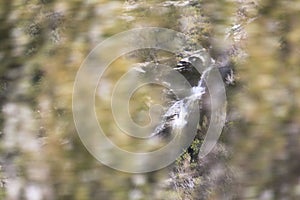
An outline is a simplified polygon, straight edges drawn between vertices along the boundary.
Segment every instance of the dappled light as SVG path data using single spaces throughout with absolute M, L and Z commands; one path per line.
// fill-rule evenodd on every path
M 300 0 L 286 1 L 237 0 L 229 1 L 189 0 L 140 0 L 113 1 L 103 0 L 70 1 L 47 0 L 2 0 L 0 7 L 0 199 L 11 200 L 52 200 L 57 199 L 92 200 L 96 199 L 137 200 L 149 199 L 160 200 L 256 199 L 263 200 L 300 199 L 300 15 Z

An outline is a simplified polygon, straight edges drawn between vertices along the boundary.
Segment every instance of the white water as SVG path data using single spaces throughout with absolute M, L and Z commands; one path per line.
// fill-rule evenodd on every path
M 176 130 L 183 129 L 187 124 L 187 119 L 190 113 L 192 112 L 191 109 L 196 102 L 197 104 L 197 101 L 201 100 L 206 91 L 205 85 L 204 83 L 207 76 L 207 75 L 212 68 L 213 67 L 210 67 L 203 71 L 203 72 L 197 86 L 191 88 L 190 95 L 182 99 L 175 102 L 167 111 L 163 116 L 162 119 L 162 123 L 157 127 L 152 135 L 153 136 L 154 136 L 158 135 L 163 136 L 163 131 L 168 125 L 172 130 Z M 164 133 L 167 134 L 171 134 L 169 133 Z

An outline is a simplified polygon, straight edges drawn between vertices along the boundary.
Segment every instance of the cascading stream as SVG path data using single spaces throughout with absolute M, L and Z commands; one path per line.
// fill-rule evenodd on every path
M 202 74 L 197 86 L 191 88 L 190 95 L 180 100 L 174 102 L 174 103 L 167 111 L 163 116 L 162 119 L 162 123 L 158 125 L 153 134 L 152 135 L 153 137 L 158 136 L 162 136 L 169 135 L 174 130 L 179 130 L 185 128 L 183 127 L 187 125 L 187 118 L 191 111 L 193 105 L 199 101 L 201 101 L 203 96 L 206 92 L 205 84 L 205 80 L 209 72 L 212 68 L 213 67 L 207 67 Z

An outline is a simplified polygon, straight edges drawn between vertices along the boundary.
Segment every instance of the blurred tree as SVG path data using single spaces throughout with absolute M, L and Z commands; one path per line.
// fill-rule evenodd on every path
M 205 0 L 167 1 L 120 1 L 92 0 L 88 1 L 26 0 L 1 0 L 0 5 L 0 108 L 0 198 L 9 200 L 28 199 L 216 199 L 300 199 L 300 117 L 299 113 L 300 101 L 300 67 L 300 22 L 299 1 L 259 1 L 243 0 L 214 2 Z M 235 88 L 228 91 L 228 122 L 223 132 L 221 140 L 211 154 L 195 163 L 190 163 L 188 154 L 184 154 L 169 168 L 154 173 L 133 175 L 115 171 L 100 164 L 88 153 L 77 136 L 72 116 L 71 102 L 74 78 L 79 67 L 86 56 L 97 44 L 106 38 L 125 30 L 146 26 L 158 26 L 173 29 L 187 34 L 191 39 L 184 49 L 188 51 L 197 49 L 202 46 L 210 50 L 213 57 L 227 53 L 235 63 L 238 82 Z M 121 59 L 115 62 L 112 71 L 107 71 L 106 78 L 113 84 L 125 71 L 125 61 Z M 135 52 L 140 62 L 167 54 L 160 52 L 156 54 L 147 50 Z M 104 106 L 97 114 L 106 118 L 105 124 L 108 129 L 114 127 L 111 122 L 110 115 Z M 125 146 L 130 146 L 130 142 L 121 138 L 113 138 Z M 193 148 L 198 148 L 202 140 L 196 140 L 193 144 Z M 141 93 L 143 98 L 149 91 L 145 89 Z M 144 99 L 136 98 L 135 104 L 139 103 Z

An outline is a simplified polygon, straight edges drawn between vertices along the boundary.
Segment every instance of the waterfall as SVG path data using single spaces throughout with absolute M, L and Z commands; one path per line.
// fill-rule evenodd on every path
M 192 87 L 190 91 L 188 96 L 179 100 L 175 101 L 168 109 L 162 118 L 162 122 L 156 127 L 152 135 L 152 137 L 160 136 L 161 137 L 167 137 L 171 135 L 173 130 L 179 130 L 184 128 L 187 124 L 187 119 L 192 110 L 192 105 L 194 105 L 199 101 L 201 101 L 204 94 L 206 93 L 205 80 L 208 74 L 213 67 L 207 67 L 203 72 L 197 86 Z

